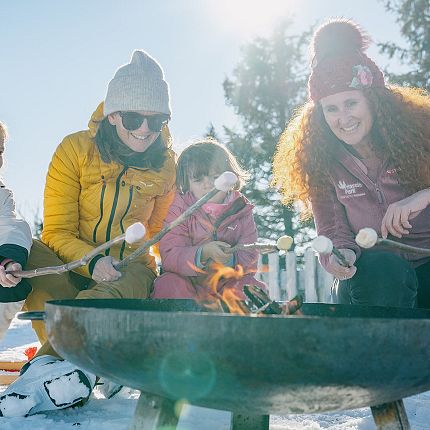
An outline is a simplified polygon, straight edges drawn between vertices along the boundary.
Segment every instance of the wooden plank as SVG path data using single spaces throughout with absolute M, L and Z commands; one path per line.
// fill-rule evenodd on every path
M 317 266 L 317 289 L 319 302 L 326 303 L 331 303 L 331 287 L 333 283 L 333 276 L 324 269 L 318 261 Z
M 270 419 L 270 415 L 252 416 L 244 415 L 240 414 L 236 414 L 232 414 L 231 430 L 250 430 L 248 429 L 257 430 L 269 430 Z
M 410 426 L 404 405 L 403 400 L 400 400 L 371 407 L 372 414 L 377 428 L 379 430 L 410 430 Z
M 269 265 L 267 264 L 263 264 L 263 260 L 262 255 L 260 255 L 258 260 L 258 264 L 257 279 L 258 279 L 267 284 L 268 284 L 268 279 Z
M 290 300 L 298 294 L 297 281 L 297 274 L 296 255 L 294 251 L 291 251 L 286 254 L 286 289 L 287 295 L 286 300 Z
M 268 285 L 270 297 L 274 300 L 278 301 L 281 299 L 281 295 L 279 285 L 279 257 L 277 253 L 272 253 L 268 255 L 269 265 L 270 270 L 269 271 L 269 280 Z
M 15 381 L 19 376 L 19 374 L 20 373 L 16 372 L 13 374 L 0 374 L 0 385 L 8 385 Z
M 26 361 L 0 361 L 0 370 L 11 371 L 20 371 L 23 366 L 28 362 Z
M 304 269 L 305 283 L 305 302 L 318 303 L 318 297 L 316 287 L 316 257 L 314 252 L 311 248 L 307 248 L 304 255 L 305 265 Z

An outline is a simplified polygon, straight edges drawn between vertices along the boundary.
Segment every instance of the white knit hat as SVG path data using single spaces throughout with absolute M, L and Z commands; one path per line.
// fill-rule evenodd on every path
M 148 111 L 164 113 L 170 115 L 171 111 L 169 99 L 169 88 L 167 83 L 164 79 L 164 73 L 159 63 L 147 53 L 142 50 L 134 51 L 130 62 L 118 68 L 113 78 L 109 83 L 104 103 L 104 115 L 119 111 Z

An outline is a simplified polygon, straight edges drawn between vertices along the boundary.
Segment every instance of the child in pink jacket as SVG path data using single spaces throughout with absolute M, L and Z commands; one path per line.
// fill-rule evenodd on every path
M 257 231 L 253 216 L 253 207 L 239 191 L 248 175 L 240 166 L 229 150 L 213 139 L 206 139 L 188 146 L 181 154 L 178 160 L 176 182 L 178 191 L 164 222 L 169 224 L 205 194 L 213 188 L 215 179 L 224 171 L 233 171 L 239 179 L 234 191 L 227 193 L 221 191 L 205 205 L 196 211 L 183 223 L 177 226 L 163 237 L 160 242 L 160 251 L 163 274 L 155 280 L 152 298 L 205 298 L 208 293 L 213 294 L 208 284 L 208 279 L 213 271 L 213 263 L 237 269 L 242 268 L 244 274 L 237 279 L 221 279 L 217 285 L 217 293 L 221 293 L 226 288 L 233 288 L 240 298 L 244 298 L 242 289 L 245 284 L 256 285 L 265 288 L 265 284 L 255 279 L 254 275 L 257 269 L 258 252 L 254 250 L 232 252 L 228 250 L 237 244 L 255 243 L 257 239 Z

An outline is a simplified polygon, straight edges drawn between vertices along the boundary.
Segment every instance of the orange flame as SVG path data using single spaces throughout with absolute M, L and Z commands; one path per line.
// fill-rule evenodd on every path
M 241 299 L 237 294 L 237 293 L 234 288 L 225 288 L 222 293 L 221 298 L 222 301 L 227 305 L 230 312 L 230 313 L 234 314 L 245 315 L 246 313 L 241 305 Z
M 237 264 L 236 268 L 228 267 L 216 262 L 212 263 L 210 268 L 213 273 L 209 278 L 208 285 L 212 292 L 216 293 L 218 288 L 218 284 L 221 278 L 228 279 L 240 279 L 244 276 L 244 272 L 242 266 L 238 265 Z
M 213 262 L 210 266 L 208 272 L 198 268 L 191 263 L 188 263 L 192 268 L 203 275 L 207 275 L 203 283 L 203 284 L 207 285 L 208 289 L 199 289 L 197 292 L 197 301 L 212 311 L 223 311 L 222 303 L 228 307 L 230 313 L 240 314 L 243 315 L 246 313 L 241 302 L 242 299 L 239 294 L 236 288 L 227 286 L 221 289 L 220 288 L 220 281 L 230 279 L 241 279 L 245 273 L 242 266 L 238 265 L 234 268 L 225 266 L 219 263 Z

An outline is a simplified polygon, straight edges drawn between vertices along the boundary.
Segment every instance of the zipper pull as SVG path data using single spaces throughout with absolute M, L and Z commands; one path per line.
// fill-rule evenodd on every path
M 378 198 L 379 203 L 383 203 L 382 193 L 381 192 L 379 188 L 377 187 L 376 186 L 376 190 Z

